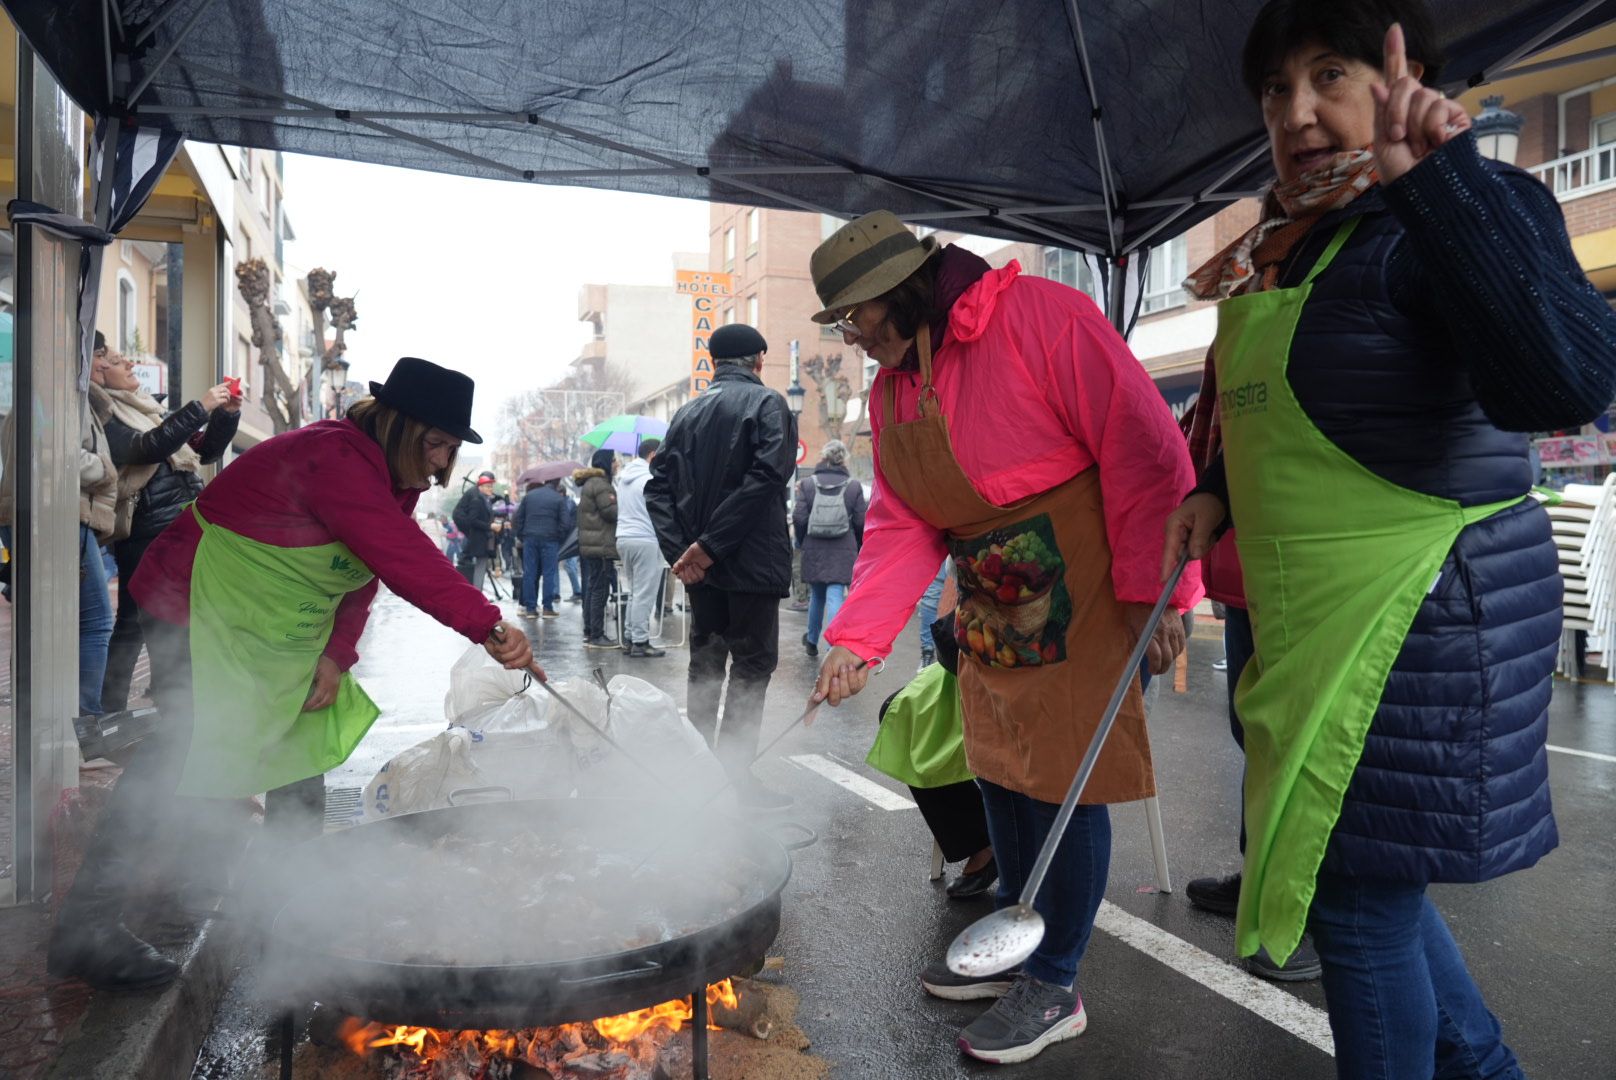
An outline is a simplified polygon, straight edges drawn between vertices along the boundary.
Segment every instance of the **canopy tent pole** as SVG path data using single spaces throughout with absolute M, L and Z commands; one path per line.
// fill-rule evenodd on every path
M 1097 156 L 1097 169 L 1100 176 L 1107 223 L 1107 254 L 1117 255 L 1119 246 L 1119 219 L 1115 212 L 1120 197 L 1112 173 L 1103 125 L 1102 112 L 1087 51 L 1081 16 L 1076 0 L 1067 0 L 1068 14 L 1081 73 L 1087 88 L 1091 110 L 1091 116 Z
M 178 32 L 164 49 L 128 97 L 128 102 L 131 106 L 136 103 L 188 37 L 202 17 L 216 0 L 201 0 L 198 6 L 181 26 Z
M 135 47 L 141 45 L 153 35 L 179 7 L 189 0 L 168 0 L 140 29 L 134 40 Z
M 102 0 L 101 10 L 102 16 L 102 28 L 103 52 L 107 98 L 110 102 L 116 98 L 114 78 L 113 46 L 110 7 L 112 0 Z
M 1137 238 L 1131 245 L 1132 250 L 1143 250 L 1151 238 L 1174 223 L 1192 208 L 1207 200 L 1217 188 L 1233 179 L 1270 149 L 1265 137 L 1256 142 L 1250 151 L 1238 160 L 1236 164 L 1216 179 L 1192 199 L 1186 202 L 1176 211 Z
M 1590 12 L 1603 6 L 1606 0 L 1586 0 L 1582 4 L 1502 58 L 1489 69 L 1472 75 L 1466 82 L 1467 86 L 1474 87 L 1491 80 L 1493 73 L 1506 71 L 1510 66 L 1539 49 L 1544 43 L 1559 35 L 1562 31 Z

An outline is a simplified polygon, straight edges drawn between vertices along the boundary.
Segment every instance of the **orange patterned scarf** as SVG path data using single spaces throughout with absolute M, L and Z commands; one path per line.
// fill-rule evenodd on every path
M 1365 149 L 1337 154 L 1331 164 L 1284 184 L 1276 184 L 1264 199 L 1260 222 L 1190 275 L 1184 282 L 1185 290 L 1198 299 L 1219 300 L 1238 292 L 1268 290 L 1276 285 L 1281 265 L 1321 216 L 1345 206 L 1380 181 L 1371 150 Z

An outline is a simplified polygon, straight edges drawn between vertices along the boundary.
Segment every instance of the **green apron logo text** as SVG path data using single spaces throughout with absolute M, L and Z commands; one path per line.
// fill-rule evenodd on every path
M 1224 419 L 1266 412 L 1268 400 L 1268 387 L 1265 379 L 1246 383 L 1240 387 L 1219 391 L 1219 408 Z

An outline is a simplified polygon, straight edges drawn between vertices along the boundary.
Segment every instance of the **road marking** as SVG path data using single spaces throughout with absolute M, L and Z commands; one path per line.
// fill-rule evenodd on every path
M 1616 763 L 1616 755 L 1612 755 L 1558 746 L 1551 744 L 1547 744 L 1547 749 L 1554 752 L 1612 763 Z
M 890 811 L 917 809 L 914 802 L 893 792 L 857 773 L 818 754 L 790 756 L 790 761 L 819 775 L 882 809 Z
M 1332 1056 L 1335 1050 L 1326 1013 L 1310 1004 L 1120 908 L 1103 900 L 1095 920 L 1095 926 L 1236 1004 Z

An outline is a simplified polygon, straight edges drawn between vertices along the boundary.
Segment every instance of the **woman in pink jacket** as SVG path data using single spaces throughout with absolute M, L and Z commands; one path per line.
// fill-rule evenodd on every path
M 1056 282 L 1022 275 L 1016 262 L 998 271 L 964 249 L 916 239 L 893 214 L 882 210 L 845 225 L 814 252 L 810 268 L 824 308 L 815 321 L 834 325 L 882 366 L 869 398 L 877 473 L 850 595 L 825 637 L 834 646 L 823 664 L 815 698 L 835 704 L 864 688 L 868 670 L 858 663 L 885 657 L 945 555 L 953 559 L 959 583 L 960 686 L 967 758 L 981 786 L 1000 877 L 998 903 L 1014 903 L 1160 589 L 1161 520 L 1195 484 L 1185 445 L 1160 394 L 1120 337 L 1087 297 Z M 964 1053 L 996 1064 L 1026 1060 L 1087 1026 L 1075 978 L 1106 883 L 1110 851 L 1108 803 L 1138 800 L 1154 793 L 1142 698 L 1137 687 L 1127 699 L 1036 903 L 1048 927 L 1041 946 L 1018 972 L 981 979 L 958 977 L 939 961 L 921 976 L 926 991 L 952 1000 L 1000 999 L 958 1036 Z M 1162 621 L 1148 649 L 1149 669 L 1163 673 L 1183 647 L 1182 620 Z M 1186 576 L 1173 600 L 1184 611 L 1199 598 L 1199 579 Z
M 54 927 L 47 962 L 52 975 L 81 978 L 102 989 L 143 989 L 169 982 L 178 968 L 121 924 L 124 901 L 157 851 L 179 849 L 169 832 L 182 796 L 228 801 L 267 792 L 266 815 L 288 839 L 318 832 L 324 808 L 323 772 L 345 760 L 380 712 L 349 672 L 379 582 L 516 670 L 532 664 L 532 651 L 522 631 L 503 622 L 499 610 L 459 575 L 412 518 L 421 492 L 448 481 L 461 442 L 481 442 L 470 426 L 473 384 L 467 376 L 415 358 L 405 358 L 343 420 L 319 422 L 268 440 L 236 459 L 152 544 L 131 583 L 152 661 L 152 694 L 163 714 L 162 729 L 142 743 L 122 775 Z

